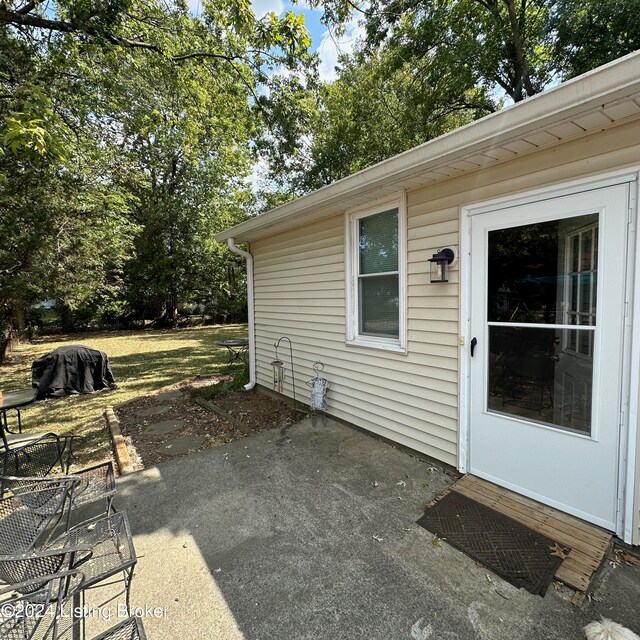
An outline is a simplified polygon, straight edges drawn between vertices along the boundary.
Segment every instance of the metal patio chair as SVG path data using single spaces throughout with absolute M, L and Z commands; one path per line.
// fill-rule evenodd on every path
M 72 493 L 72 508 L 76 509 L 86 505 L 91 504 L 104 499 L 106 503 L 105 514 L 114 511 L 113 503 L 113 499 L 116 493 L 115 474 L 113 465 L 111 461 L 89 467 L 73 473 L 71 477 L 78 477 L 79 483 Z
M 1 476 L 38 477 L 44 477 L 55 471 L 59 467 L 61 474 L 67 474 L 71 463 L 73 452 L 73 444 L 77 436 L 59 436 L 53 433 L 43 433 L 30 436 L 17 435 L 16 439 L 8 440 L 6 445 L 0 446 L 0 453 L 2 457 L 2 467 L 0 471 Z
M 127 610 L 129 610 L 130 588 L 137 559 L 127 518 L 125 512 L 118 512 L 113 514 L 92 519 L 74 527 L 52 540 L 35 552 L 28 553 L 6 554 L 0 558 L 0 581 L 10 585 L 63 571 L 81 571 L 84 577 L 82 593 L 83 597 L 86 590 L 122 581 L 123 589 L 105 602 L 110 601 L 125 593 Z M 104 582 L 114 577 L 112 582 Z M 118 579 L 118 574 L 122 574 L 122 578 Z
M 65 591 L 59 590 L 62 595 L 59 601 L 57 610 L 58 616 L 53 631 L 45 640 L 83 640 L 87 638 L 85 617 L 76 612 L 84 612 L 85 608 L 80 604 L 86 585 L 83 573 L 77 573 L 80 579 L 73 578 L 73 582 L 69 581 L 68 586 Z M 90 640 L 146 640 L 146 636 L 142 622 L 139 618 L 132 616 L 125 619 L 96 636 L 92 636 Z
M 53 577 L 58 580 L 58 576 L 71 575 L 59 588 L 53 590 L 53 596 L 50 600 L 55 607 L 50 607 L 55 617 L 46 636 L 46 640 L 83 640 L 87 638 L 86 627 L 85 608 L 80 604 L 86 585 L 84 574 L 80 572 L 61 572 Z M 146 634 L 141 620 L 132 616 L 125 619 L 96 636 L 92 636 L 91 640 L 146 640 Z M 27 602 L 33 596 L 26 596 Z
M 79 597 L 85 587 L 84 574 L 76 571 L 65 571 L 12 585 L 0 591 L 0 637 L 4 640 L 83 640 L 86 636 L 83 616 L 77 616 Z M 91 640 L 147 640 L 142 621 L 135 617 L 129 617 L 96 636 Z
M 70 510 L 74 511 L 87 505 L 92 504 L 101 500 L 105 500 L 105 514 L 116 511 L 113 505 L 113 499 L 116 493 L 115 474 L 112 462 L 106 462 L 76 472 L 70 475 L 61 477 L 71 479 L 76 483 L 70 495 Z M 8 492 L 15 495 L 21 495 L 33 489 L 34 486 L 44 486 L 48 483 L 55 483 L 60 476 L 53 476 L 41 478 L 37 477 L 20 477 L 10 476 L 8 477 L 0 477 L 0 487 L 4 495 Z
M 4 640 L 53 640 L 56 636 L 55 631 L 61 610 L 59 605 L 69 591 L 71 580 L 75 580 L 78 585 L 82 581 L 77 579 L 76 572 L 63 572 L 56 574 L 43 576 L 35 580 L 31 580 L 12 585 L 0 590 L 0 637 Z
M 42 539 L 47 531 L 52 535 L 56 525 L 63 519 L 67 505 L 77 482 L 76 478 L 62 478 L 40 483 L 25 485 L 21 493 L 8 495 L 0 499 L 0 555 L 20 554 L 30 552 Z M 65 524 L 68 528 L 68 517 Z

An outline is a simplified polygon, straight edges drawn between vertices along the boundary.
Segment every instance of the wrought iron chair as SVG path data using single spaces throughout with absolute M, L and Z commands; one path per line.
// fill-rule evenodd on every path
M 45 477 L 59 465 L 61 474 L 67 474 L 71 463 L 73 451 L 73 444 L 77 436 L 59 436 L 53 433 L 44 433 L 24 438 L 20 434 L 18 439 L 0 447 L 0 454 L 2 454 L 1 476 L 38 477 Z
M 12 584 L 35 579 L 39 576 L 50 575 L 62 571 L 81 571 L 84 577 L 82 593 L 84 598 L 84 590 L 105 586 L 105 581 L 122 573 L 123 589 L 106 601 L 108 602 L 125 593 L 127 610 L 129 610 L 130 590 L 134 570 L 137 560 L 129 525 L 125 512 L 119 512 L 93 519 L 71 528 L 35 552 L 10 554 L 0 557 L 0 581 L 8 584 Z
M 103 499 L 106 501 L 106 513 L 114 511 L 113 503 L 113 499 L 116 493 L 115 475 L 112 462 L 105 462 L 76 472 L 71 476 L 79 478 L 79 484 L 74 490 L 72 496 L 72 508 L 76 509 L 86 505 L 91 504 Z
M 84 574 L 79 573 L 80 581 L 76 579 L 60 600 L 57 612 L 58 616 L 54 632 L 48 640 L 81 640 L 87 637 L 84 613 L 86 611 L 85 607 L 80 605 L 81 595 L 85 588 Z M 92 640 L 147 640 L 141 619 L 131 616 L 104 631 L 97 636 L 93 636 Z
M 62 572 L 57 574 L 43 576 L 35 580 L 31 580 L 12 585 L 0 590 L 0 637 L 4 640 L 53 640 L 60 612 L 59 604 L 70 590 L 71 579 L 75 580 L 77 584 L 81 584 L 81 580 L 77 580 L 77 572 Z
M 74 480 L 75 485 L 70 495 L 70 507 L 72 511 L 104 499 L 106 503 L 105 513 L 115 512 L 113 505 L 113 499 L 116 493 L 115 476 L 112 462 L 107 462 L 75 472 L 71 475 L 62 477 Z M 60 477 L 20 477 L 10 476 L 0 478 L 0 484 L 3 494 L 9 492 L 15 495 L 21 495 L 32 490 L 34 486 L 44 486 L 48 483 L 56 483 Z
M 51 479 L 45 483 L 35 483 L 25 486 L 23 491 L 17 494 L 8 495 L 0 499 L 0 555 L 6 555 L 30 552 L 42 539 L 47 530 L 52 533 L 56 525 L 61 521 L 77 480 L 72 477 L 68 478 Z
M 85 587 L 84 576 L 80 571 L 64 571 L 13 585 L 0 591 L 0 638 L 8 640 L 79 640 L 85 637 L 84 618 L 77 612 L 83 612 L 83 608 L 77 608 L 78 597 Z M 93 638 L 93 640 L 146 640 L 146 635 L 141 621 L 134 617 L 129 617 Z M 13 594 L 9 599 L 3 598 L 7 594 Z

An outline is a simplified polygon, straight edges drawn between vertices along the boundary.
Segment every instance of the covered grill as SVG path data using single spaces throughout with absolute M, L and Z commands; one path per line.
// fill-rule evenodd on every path
M 48 396 L 60 397 L 66 395 L 87 394 L 116 387 L 107 353 L 81 345 L 70 345 L 58 348 L 39 358 L 32 363 L 32 386 L 38 389 L 37 398 L 42 399 Z

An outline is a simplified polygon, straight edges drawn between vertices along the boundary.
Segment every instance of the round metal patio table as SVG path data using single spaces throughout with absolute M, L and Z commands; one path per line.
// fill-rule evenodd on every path
M 21 417 L 20 408 L 29 405 L 35 401 L 37 393 L 37 389 L 32 388 L 15 391 L 11 391 L 3 392 L 0 404 L 0 427 L 4 432 L 13 433 L 8 427 L 7 412 L 10 410 L 16 410 L 18 419 L 18 433 L 22 433 L 21 424 Z
M 226 347 L 228 351 L 228 363 L 232 363 L 238 361 L 246 362 L 246 359 L 249 342 L 247 339 L 235 339 L 233 340 L 227 340 L 216 343 L 220 346 Z

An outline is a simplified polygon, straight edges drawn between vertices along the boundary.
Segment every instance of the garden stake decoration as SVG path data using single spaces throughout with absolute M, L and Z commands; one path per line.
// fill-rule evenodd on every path
M 326 424 L 326 399 L 328 390 L 331 388 L 331 383 L 326 379 L 319 376 L 319 372 L 324 370 L 324 364 L 320 361 L 316 361 L 312 367 L 316 376 L 305 383 L 311 388 L 311 399 L 310 406 L 313 426 L 315 426 L 316 414 L 321 411 L 323 415 L 323 424 Z
M 279 393 L 283 393 L 283 384 L 286 378 L 286 372 L 283 361 L 278 358 L 278 349 L 282 340 L 288 341 L 290 350 L 290 360 L 292 381 L 293 397 L 293 403 L 294 413 L 297 414 L 297 409 L 295 383 L 294 369 L 293 365 L 292 344 L 290 338 L 282 335 L 274 345 L 275 349 L 275 359 L 270 363 L 273 369 L 273 378 L 274 390 Z

